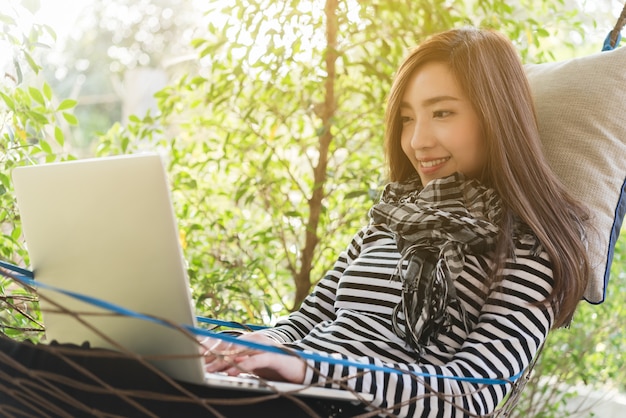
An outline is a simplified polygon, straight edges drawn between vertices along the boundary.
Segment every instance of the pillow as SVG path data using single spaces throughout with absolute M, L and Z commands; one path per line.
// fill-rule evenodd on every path
M 589 56 L 551 63 L 527 64 L 525 68 L 533 93 L 544 150 L 550 165 L 574 197 L 586 203 L 590 210 L 597 233 L 589 237 L 589 256 L 594 272 L 583 298 L 595 305 L 604 301 L 616 241 L 619 235 L 626 209 L 626 47 L 610 51 L 600 52 Z

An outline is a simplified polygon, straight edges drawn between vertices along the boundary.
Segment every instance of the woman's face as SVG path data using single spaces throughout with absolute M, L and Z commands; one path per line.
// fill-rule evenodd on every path
M 486 161 L 486 151 L 479 119 L 471 104 L 447 66 L 443 63 L 433 62 L 424 65 L 412 75 L 403 96 L 401 106 L 401 116 L 402 124 L 401 147 L 419 175 L 424 186 L 433 179 L 441 178 L 459 172 L 470 178 L 479 176 Z

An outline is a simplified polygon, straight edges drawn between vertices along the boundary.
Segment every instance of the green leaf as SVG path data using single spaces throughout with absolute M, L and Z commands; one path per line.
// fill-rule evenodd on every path
M 129 143 L 130 142 L 128 137 L 123 137 L 120 144 L 122 152 L 125 153 L 127 152 Z
M 26 1 L 22 1 L 23 6 L 33 14 L 37 13 L 39 10 L 41 6 L 40 0 L 30 0 Z
M 55 43 L 57 41 L 57 37 L 56 33 L 53 28 L 48 25 L 45 25 L 44 23 L 43 27 L 46 31 L 52 38 Z
M 27 110 L 25 113 L 34 121 L 42 125 L 45 125 L 49 123 L 49 121 L 47 117 L 43 114 L 39 112 L 32 110 Z
M 47 141 L 43 140 L 41 140 L 40 142 L 39 140 L 39 145 L 43 151 L 47 154 L 52 154 L 53 152 L 53 151 L 50 145 Z
M 17 225 L 16 224 L 11 232 L 11 237 L 14 241 L 18 241 L 21 236 L 22 230 L 21 226 Z
M 51 100 L 52 98 L 52 90 L 50 86 L 47 82 L 44 82 L 43 86 L 42 90 L 43 89 L 44 96 L 45 96 L 47 100 Z
M 15 111 L 15 103 L 12 97 L 11 97 L 4 93 L 0 91 L 0 96 L 3 100 L 7 106 L 10 110 Z
M 36 62 L 30 54 L 26 52 L 24 52 L 24 56 L 27 62 L 31 68 L 35 73 L 36 74 L 38 74 L 41 68 Z
M 78 120 L 75 115 L 71 114 L 72 113 L 63 112 L 62 115 L 63 117 L 69 124 L 74 125 L 78 125 Z
M 9 178 L 6 174 L 0 172 L 0 183 L 8 189 L 10 186 L 11 182 Z
M 18 86 L 23 80 L 23 75 L 19 61 L 15 58 L 14 57 L 14 61 L 13 61 L 16 72 L 17 82 Z
M 55 126 L 54 135 L 56 142 L 61 146 L 65 145 L 64 144 L 64 135 L 62 130 L 59 126 Z
M 15 20 L 10 16 L 0 13 L 0 22 L 6 23 L 7 25 L 12 26 L 17 26 L 17 24 Z
M 203 44 L 207 42 L 207 40 L 202 38 L 196 38 L 191 41 L 190 44 L 193 48 L 197 48 Z
M 59 111 L 70 109 L 75 107 L 77 103 L 77 101 L 72 99 L 64 99 L 59 105 L 56 110 Z
M 45 105 L 45 100 L 43 95 L 41 91 L 34 87 L 29 87 L 29 93 L 32 98 L 37 102 L 42 105 Z
M 368 191 L 362 190 L 357 190 L 349 192 L 345 195 L 345 199 L 352 199 L 360 197 L 366 195 L 368 195 Z

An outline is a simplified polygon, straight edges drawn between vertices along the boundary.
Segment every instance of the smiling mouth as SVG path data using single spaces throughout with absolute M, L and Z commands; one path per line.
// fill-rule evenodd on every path
M 450 159 L 450 157 L 445 157 L 447 158 L 443 158 L 425 161 L 419 161 L 420 166 L 424 168 L 430 168 L 442 164 Z

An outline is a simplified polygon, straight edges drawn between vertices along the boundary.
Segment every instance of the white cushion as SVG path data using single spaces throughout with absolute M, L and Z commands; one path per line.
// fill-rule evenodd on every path
M 552 63 L 528 64 L 525 67 L 533 92 L 544 150 L 553 169 L 573 195 L 587 204 L 591 211 L 594 224 L 597 229 L 597 236 L 590 236 L 589 253 L 594 273 L 585 294 L 585 299 L 592 303 L 604 302 L 614 248 L 626 210 L 626 48 L 618 48 L 612 51 L 600 52 L 589 56 Z

